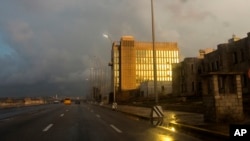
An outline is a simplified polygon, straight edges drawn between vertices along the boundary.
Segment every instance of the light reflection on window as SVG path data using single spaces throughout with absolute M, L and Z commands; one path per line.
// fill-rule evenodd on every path
M 157 50 L 156 52 L 156 56 L 157 80 L 160 81 L 172 81 L 172 63 L 177 63 L 179 62 L 178 55 L 178 51 L 161 50 Z M 137 85 L 146 80 L 153 80 L 153 51 L 151 50 L 137 50 L 136 53 L 136 77 L 137 80 L 136 81 Z

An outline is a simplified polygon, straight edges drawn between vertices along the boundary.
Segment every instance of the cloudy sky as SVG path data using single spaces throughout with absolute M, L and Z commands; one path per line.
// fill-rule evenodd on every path
M 110 52 L 111 44 L 109 40 L 103 38 L 102 34 L 105 33 L 109 34 L 113 41 L 119 40 L 122 35 L 133 35 L 137 41 L 151 41 L 151 21 L 150 0 L 138 0 L 134 1 L 130 0 L 0 0 L 0 97 L 11 96 L 48 95 L 52 95 L 59 92 L 63 95 L 86 95 L 87 80 L 89 76 L 90 68 L 105 67 L 110 59 Z M 169 41 L 177 42 L 180 49 L 181 56 L 186 57 L 192 57 L 197 55 L 199 49 L 211 47 L 216 48 L 217 44 L 226 42 L 234 34 L 242 38 L 246 37 L 248 32 L 250 32 L 250 14 L 249 10 L 250 4 L 250 0 L 154 0 L 155 26 L 156 41 L 164 42 Z

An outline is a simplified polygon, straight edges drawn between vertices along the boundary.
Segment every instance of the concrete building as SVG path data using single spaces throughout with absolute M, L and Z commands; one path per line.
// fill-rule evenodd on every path
M 112 68 L 114 73 L 113 78 L 115 85 L 115 89 L 117 100 L 126 100 L 139 94 L 140 96 L 140 91 L 139 89 L 141 84 L 150 81 L 154 80 L 153 71 L 153 51 L 152 42 L 140 42 L 135 40 L 133 36 L 122 36 L 120 42 L 114 42 L 112 49 Z M 168 82 L 172 82 L 172 63 L 179 63 L 179 50 L 176 42 L 156 42 L 155 45 L 156 52 L 157 80 L 159 82 L 163 81 Z M 149 84 L 148 87 L 152 87 Z M 170 86 L 172 84 L 168 83 Z M 152 95 L 152 93 L 149 94 Z
M 250 74 L 250 33 L 248 33 L 246 37 L 241 39 L 233 35 L 231 39 L 229 39 L 227 43 L 219 44 L 216 50 L 210 49 L 204 50 L 200 50 L 200 56 L 192 58 L 187 58 L 182 62 L 173 66 L 173 93 L 177 95 L 187 96 L 190 95 L 195 95 L 200 93 L 200 75 L 213 72 L 227 73 L 234 72 L 243 72 L 241 76 L 243 95 L 249 93 L 250 87 L 250 80 L 249 82 Z M 219 80 L 221 83 L 223 82 Z
M 214 51 L 214 49 L 210 48 L 206 48 L 208 49 L 200 50 L 199 51 L 199 56 L 197 57 L 193 57 L 185 58 L 182 62 L 175 64 L 173 64 L 173 84 L 172 82 L 173 89 L 172 93 L 177 96 L 194 96 L 192 95 L 200 96 L 201 94 L 202 89 L 201 88 L 201 79 L 200 75 L 202 71 L 202 60 L 203 60 L 205 55 L 209 53 Z
M 228 43 L 220 44 L 217 46 L 217 50 L 206 55 L 203 61 L 203 73 L 214 72 L 222 72 L 226 73 L 233 72 L 244 72 L 241 76 L 242 85 L 243 93 L 249 93 L 250 87 L 250 85 L 248 75 L 249 70 L 250 66 L 250 55 L 249 57 L 250 49 L 250 34 L 249 32 L 247 38 L 240 39 L 234 35 L 233 36 L 232 38 L 227 41 L 229 41 Z

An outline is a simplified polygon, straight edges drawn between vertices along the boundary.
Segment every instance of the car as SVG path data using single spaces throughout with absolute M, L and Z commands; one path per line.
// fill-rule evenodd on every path
M 67 105 L 71 105 L 72 102 L 70 98 L 65 98 L 64 100 L 64 104 Z

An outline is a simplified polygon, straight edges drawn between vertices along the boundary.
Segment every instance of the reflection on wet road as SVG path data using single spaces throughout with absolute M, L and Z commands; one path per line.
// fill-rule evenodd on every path
M 184 134 L 178 133 L 172 129 L 165 129 L 153 127 L 148 121 L 132 118 L 125 114 L 95 105 L 83 103 L 79 104 L 74 104 L 70 105 L 56 104 L 46 105 L 39 107 L 33 107 L 31 111 L 23 109 L 21 114 L 12 114 L 15 116 L 9 116 L 0 121 L 0 141 L 15 141 L 19 140 L 32 141 L 53 141 L 57 140 L 64 141 L 76 141 L 80 140 L 93 141 L 152 141 L 198 141 L 198 139 Z M 5 113 L 9 113 L 6 110 Z

